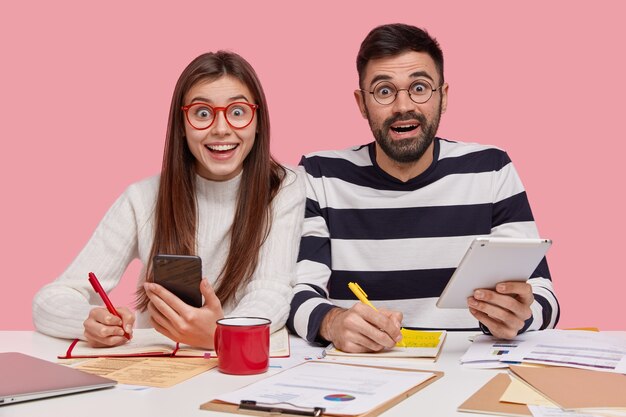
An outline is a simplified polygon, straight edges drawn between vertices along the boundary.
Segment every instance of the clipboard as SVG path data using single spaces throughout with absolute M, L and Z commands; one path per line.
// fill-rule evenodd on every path
M 324 361 L 309 361 L 290 369 L 296 368 L 305 364 L 318 362 L 335 366 L 346 366 L 364 368 L 382 369 L 405 372 L 421 372 L 433 374 L 429 378 L 403 391 L 396 394 L 391 398 L 364 413 L 358 414 L 342 414 L 327 412 L 324 407 L 308 408 L 301 407 L 296 410 L 283 408 L 278 404 L 253 403 L 255 401 L 243 401 L 239 404 L 230 403 L 216 399 L 207 402 L 200 405 L 200 409 L 207 410 L 238 414 L 260 416 L 264 417 L 280 415 L 289 416 L 300 416 L 304 415 L 318 417 L 326 416 L 337 417 L 372 417 L 377 416 L 397 404 L 429 385 L 443 376 L 444 372 L 431 370 L 404 369 L 395 367 L 375 366 Z M 258 382 L 261 383 L 266 380 L 262 380 Z M 271 379 L 274 375 L 266 379 Z

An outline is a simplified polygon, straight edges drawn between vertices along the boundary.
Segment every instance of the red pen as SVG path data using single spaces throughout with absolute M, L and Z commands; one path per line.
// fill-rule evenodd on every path
M 89 272 L 89 277 L 88 279 L 96 293 L 99 294 L 105 305 L 108 311 L 112 314 L 122 319 L 120 315 L 114 307 L 105 291 L 103 289 L 97 278 L 93 272 Z M 124 330 L 124 335 L 126 339 L 130 340 L 130 335 Z

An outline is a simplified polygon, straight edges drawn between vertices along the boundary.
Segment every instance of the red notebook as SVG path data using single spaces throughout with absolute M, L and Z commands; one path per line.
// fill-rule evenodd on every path
M 158 357 L 217 357 L 214 350 L 205 350 L 174 342 L 154 329 L 135 329 L 131 340 L 124 345 L 108 348 L 91 348 L 86 342 L 77 339 L 72 342 L 64 355 L 59 355 L 58 359 L 105 357 L 141 357 L 145 356 Z M 270 357 L 289 357 L 290 352 L 288 331 L 284 327 L 270 336 Z

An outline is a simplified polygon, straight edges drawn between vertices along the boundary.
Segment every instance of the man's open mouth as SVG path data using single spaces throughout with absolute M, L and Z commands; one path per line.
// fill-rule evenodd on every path
M 420 124 L 410 124 L 412 125 L 392 126 L 391 125 L 391 130 L 392 130 L 397 133 L 404 133 L 409 132 L 418 128 Z

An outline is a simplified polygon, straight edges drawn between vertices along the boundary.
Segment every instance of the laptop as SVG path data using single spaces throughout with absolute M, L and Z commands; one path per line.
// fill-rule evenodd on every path
M 0 368 L 2 376 L 0 380 L 0 406 L 13 403 L 104 388 L 113 386 L 118 382 L 102 377 L 86 373 L 82 371 L 19 353 L 13 352 L 0 353 Z

